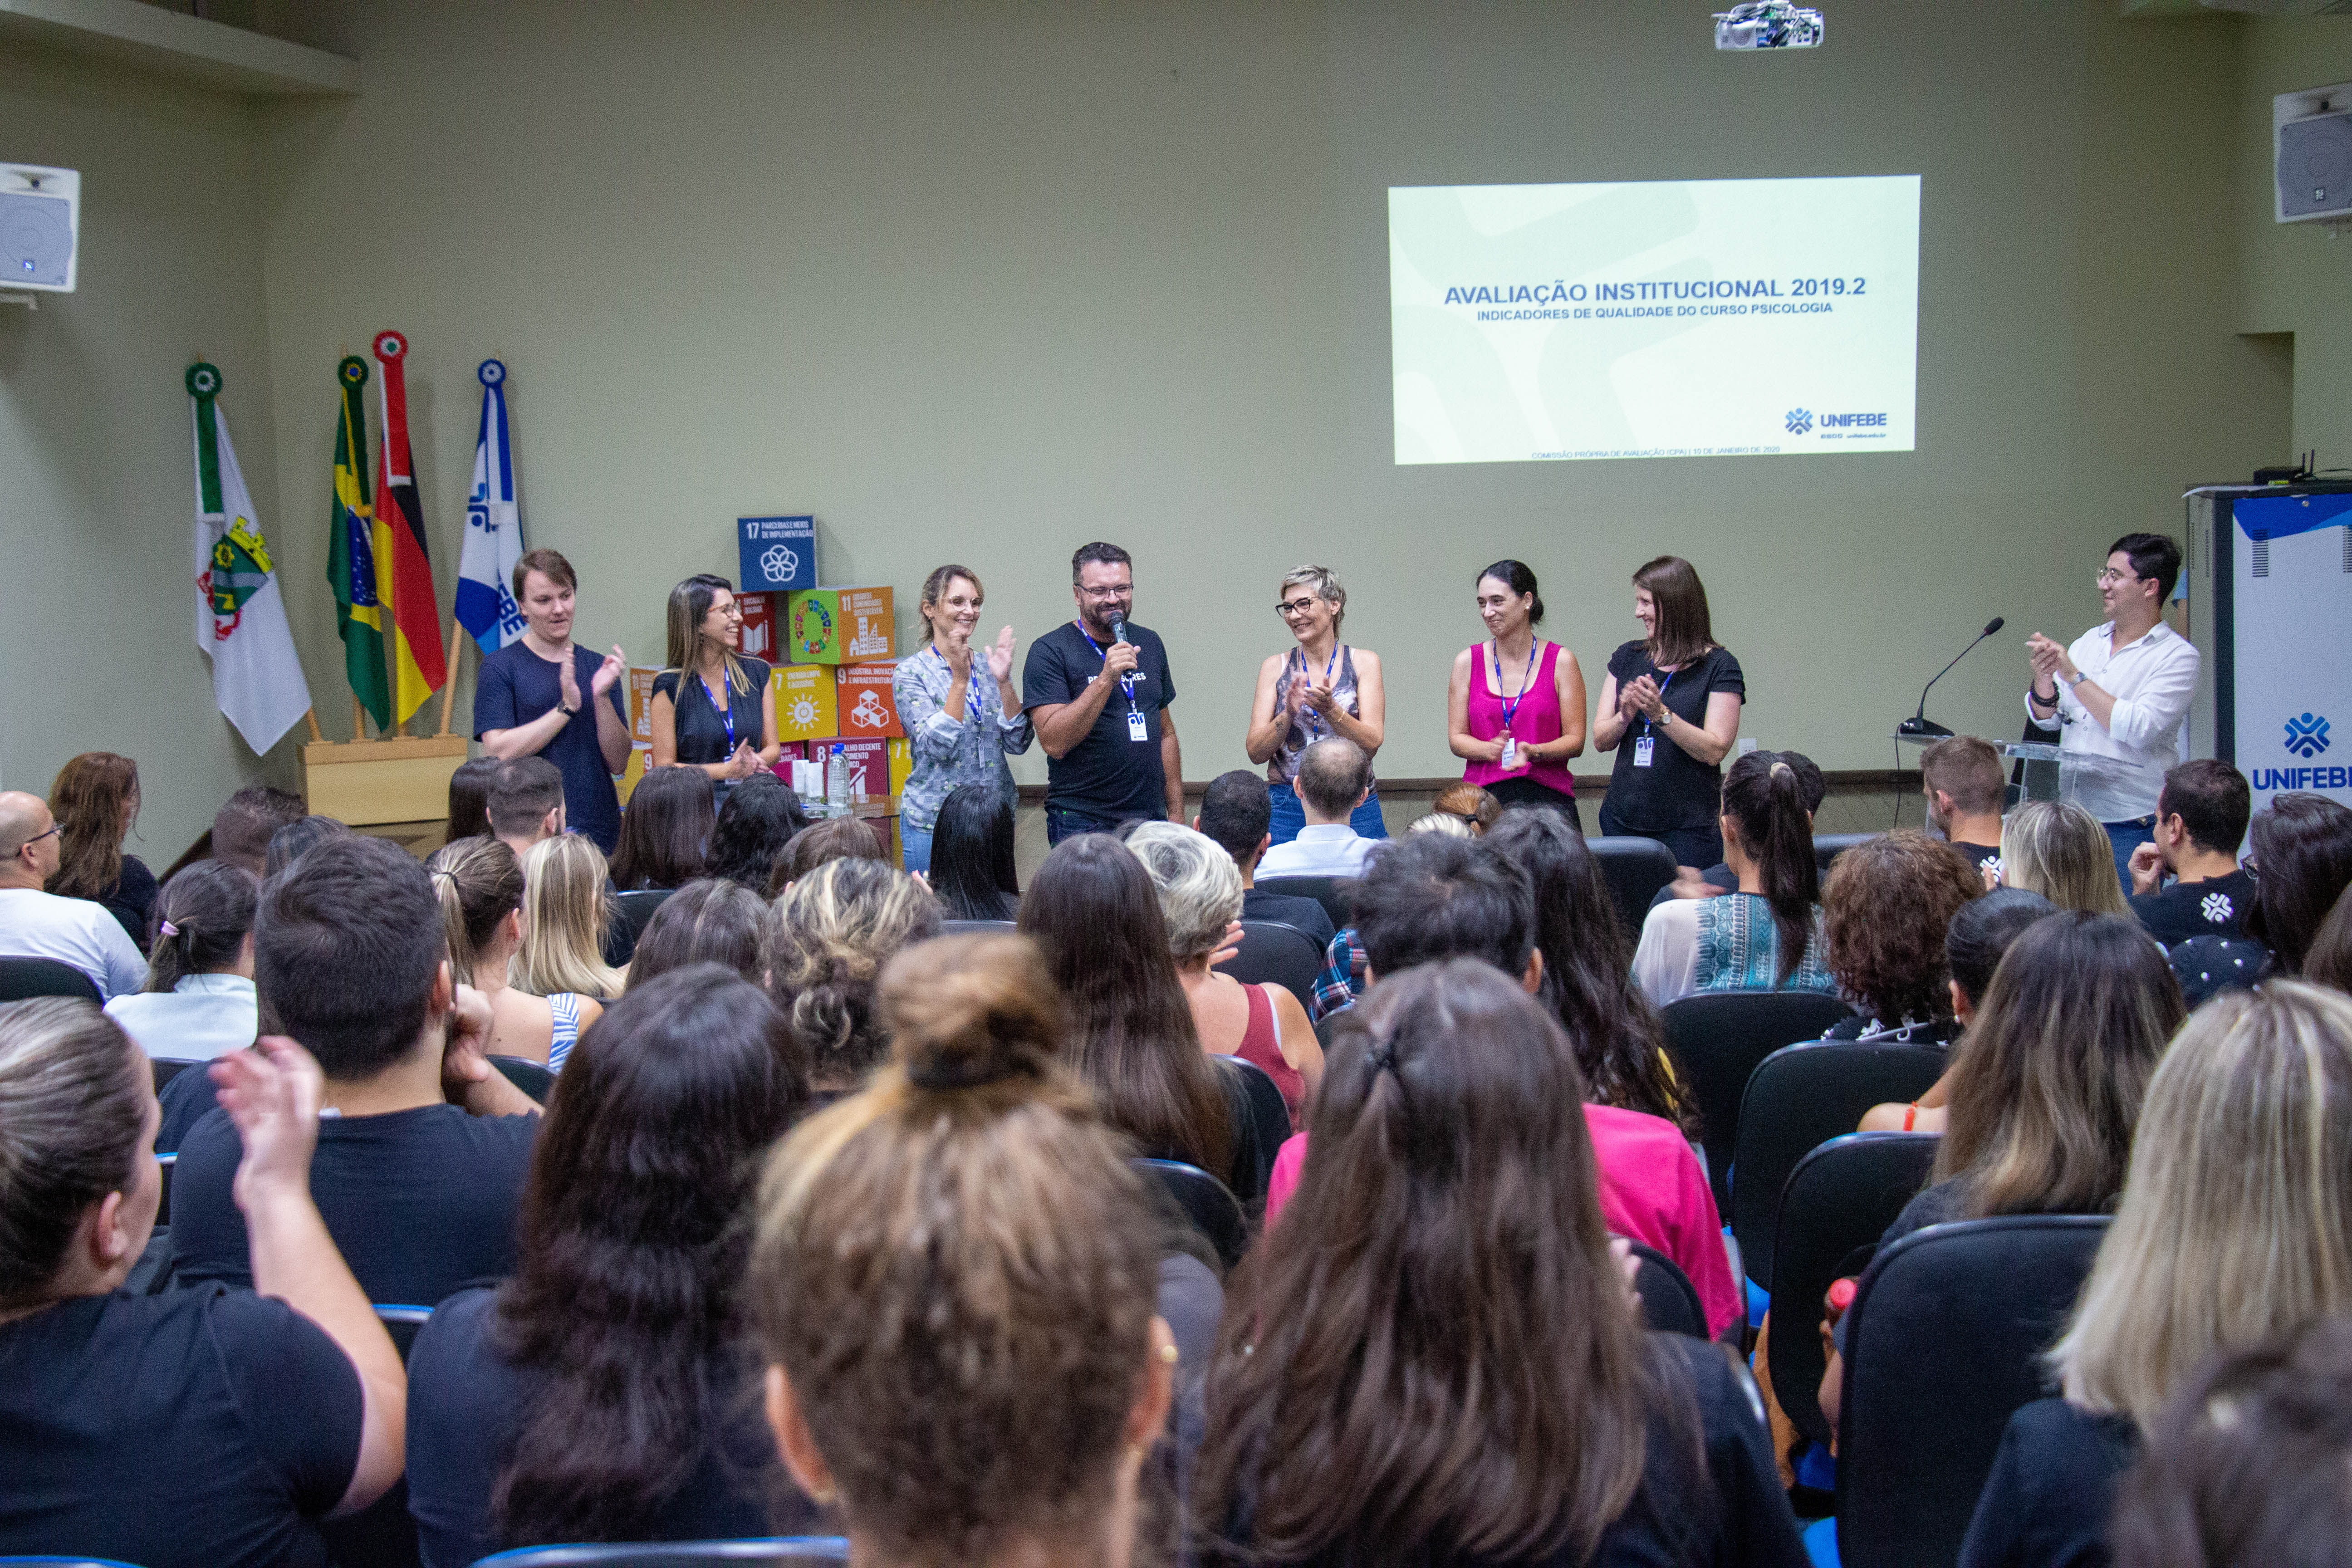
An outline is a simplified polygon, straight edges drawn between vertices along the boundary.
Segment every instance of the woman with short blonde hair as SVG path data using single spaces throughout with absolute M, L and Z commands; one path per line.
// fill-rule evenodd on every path
M 1205 835 L 1176 824 L 1146 822 L 1137 826 L 1123 841 L 1150 876 L 1167 928 L 1169 946 L 1204 1050 L 1214 1055 L 1237 1056 L 1265 1070 L 1281 1090 L 1294 1125 L 1303 1125 L 1304 1110 L 1322 1075 L 1322 1052 L 1303 1006 L 1286 988 L 1272 984 L 1248 985 L 1213 970 L 1210 963 L 1242 913 L 1244 893 L 1238 868 L 1231 856 Z
M 2352 999 L 2295 981 L 2276 981 L 2210 1000 L 2180 1029 L 2150 1082 L 2120 1205 L 2064 1333 L 2048 1354 L 2063 1395 L 2027 1405 L 2011 1418 L 1960 1557 L 1963 1563 L 2021 1561 L 2014 1550 L 2029 1539 L 2102 1543 L 2112 1488 L 2168 1397 L 2210 1356 L 2252 1344 L 2313 1319 L 2352 1311 Z
M 2000 883 L 2042 894 L 2063 910 L 2077 910 L 2097 914 L 2130 915 L 2130 910 L 2115 872 L 2113 847 L 2102 824 L 2082 807 L 2070 802 L 2028 802 L 2009 814 L 2002 825 Z
M 534 844 L 522 858 L 524 880 L 521 940 L 513 958 L 509 983 L 528 994 L 545 996 L 565 992 L 601 1001 L 616 997 L 624 988 L 624 975 L 604 963 L 601 946 L 612 918 L 605 857 L 583 836 L 566 834 Z
M 1296 641 L 1290 649 L 1265 658 L 1258 675 L 1244 750 L 1252 762 L 1265 766 L 1271 810 L 1269 831 L 1275 847 L 1293 841 L 1306 823 L 1296 783 L 1302 752 L 1317 740 L 1335 735 L 1356 744 L 1370 759 L 1384 742 L 1385 682 L 1379 655 L 1340 642 L 1348 595 L 1335 571 L 1311 563 L 1292 570 L 1279 581 L 1276 612 Z M 1386 838 L 1376 784 L 1350 815 L 1349 825 L 1361 837 Z

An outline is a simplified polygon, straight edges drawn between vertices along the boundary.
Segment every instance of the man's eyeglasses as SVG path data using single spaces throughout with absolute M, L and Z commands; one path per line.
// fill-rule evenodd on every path
M 62 824 L 53 821 L 52 826 L 44 832 L 32 836 L 24 841 L 22 847 L 29 847 L 46 838 L 62 834 Z
M 1278 616 L 1286 618 L 1296 617 L 1308 613 L 1317 602 L 1313 596 L 1302 596 L 1296 599 L 1277 603 L 1276 608 Z
M 2097 575 L 2097 582 L 2104 586 L 2114 585 L 2121 583 L 2138 580 L 2136 574 L 2116 570 L 2113 568 L 2105 568 Z
M 1082 588 L 1078 590 L 1081 595 L 1090 601 L 1108 602 L 1129 596 L 1132 591 L 1131 584 L 1097 588 Z

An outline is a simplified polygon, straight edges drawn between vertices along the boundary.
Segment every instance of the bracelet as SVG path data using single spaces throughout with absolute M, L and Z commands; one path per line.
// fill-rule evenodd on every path
M 555 710 L 565 715 L 567 719 L 577 716 L 582 710 L 577 708 L 565 707 L 560 699 Z

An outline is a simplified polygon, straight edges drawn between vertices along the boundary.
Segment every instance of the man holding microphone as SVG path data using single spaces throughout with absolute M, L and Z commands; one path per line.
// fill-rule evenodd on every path
M 2103 823 L 2111 841 L 2119 880 L 2126 894 L 2132 889 L 2128 864 L 2134 847 L 2151 841 L 2164 773 L 2182 760 L 2185 718 L 2197 681 L 2200 657 L 2196 647 L 2164 624 L 2160 613 L 2182 566 L 2181 550 L 2168 536 L 2142 532 L 2125 535 L 2113 544 L 2096 582 L 2109 619 L 2064 647 L 2039 633 L 2027 639 L 2032 676 L 2025 705 L 2037 731 L 2061 731 L 2065 759 L 2105 759 L 2111 766 L 2081 778 L 2077 802 Z
M 1167 710 L 1176 694 L 1163 645 L 1156 633 L 1127 623 L 1133 595 L 1131 556 L 1116 545 L 1097 542 L 1082 546 L 1073 556 L 1073 592 L 1078 616 L 1032 642 L 1024 668 L 1023 701 L 1049 762 L 1046 815 L 1049 844 L 1085 832 L 1106 831 L 1131 819 L 1182 820 L 1182 779 L 1177 731 Z

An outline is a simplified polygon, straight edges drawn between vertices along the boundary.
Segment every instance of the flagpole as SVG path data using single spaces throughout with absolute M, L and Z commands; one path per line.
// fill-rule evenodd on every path
M 443 691 L 444 699 L 439 734 L 446 737 L 451 734 L 452 708 L 456 680 L 459 668 L 461 626 L 453 611 L 449 634 L 446 668 L 446 677 Z
M 304 717 L 308 725 L 310 741 L 315 743 L 323 742 L 323 733 L 316 718 L 315 707 L 306 710 Z
M 353 726 L 354 730 L 353 738 L 354 742 L 362 741 L 366 738 L 364 710 L 358 696 L 355 692 L 352 699 Z

